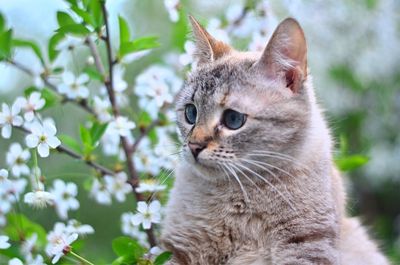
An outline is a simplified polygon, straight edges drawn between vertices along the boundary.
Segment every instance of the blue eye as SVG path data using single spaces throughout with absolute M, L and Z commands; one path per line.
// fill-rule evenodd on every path
M 232 130 L 234 130 L 238 129 L 243 126 L 246 121 L 246 115 L 242 113 L 229 109 L 224 111 L 222 119 L 223 124 L 228 128 Z
M 185 115 L 186 121 L 190 124 L 194 124 L 196 122 L 197 112 L 196 106 L 193 104 L 187 104 L 185 107 Z

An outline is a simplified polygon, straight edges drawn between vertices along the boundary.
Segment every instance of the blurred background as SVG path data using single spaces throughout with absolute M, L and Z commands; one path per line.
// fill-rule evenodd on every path
M 180 74 L 185 75 L 185 55 L 190 57 L 190 45 L 186 43 L 189 31 L 186 15 L 190 13 L 206 25 L 210 33 L 229 42 L 239 49 L 247 49 L 249 43 L 255 45 L 254 49 L 263 48 L 276 25 L 288 15 L 298 19 L 304 29 L 308 43 L 309 66 L 320 103 L 324 107 L 336 141 L 336 160 L 346 177 L 346 185 L 349 192 L 348 210 L 351 215 L 359 215 L 395 265 L 400 263 L 400 62 L 400 0 L 370 0 L 350 1 L 344 0 L 310 1 L 306 0 L 262 1 L 175 1 L 178 14 L 174 14 L 165 2 L 158 0 L 110 0 L 106 2 L 109 10 L 113 40 L 118 38 L 118 13 L 127 20 L 133 36 L 155 35 L 159 37 L 161 46 L 146 56 L 128 65 L 124 76 L 131 92 L 134 87 L 135 77 L 145 69 L 155 63 L 179 68 Z M 98 253 L 106 260 L 112 260 L 111 239 L 121 234 L 120 223 L 120 213 L 132 210 L 133 196 L 124 203 L 107 206 L 98 205 L 90 199 L 84 187 L 90 172 L 83 164 L 61 155 L 55 155 L 39 162 L 47 179 L 60 178 L 80 183 L 79 194 L 81 210 L 69 213 L 71 217 L 92 225 L 97 233 L 87 238 L 82 255 L 101 264 Z M 0 11 L 17 37 L 36 41 L 45 50 L 49 39 L 57 28 L 56 10 L 67 10 L 68 5 L 62 0 L 0 0 Z M 9 65 L 0 62 L 0 102 L 10 102 L 32 83 L 30 77 Z M 54 117 L 61 132 L 78 138 L 77 121 L 85 121 L 86 114 L 70 105 L 47 109 L 43 115 Z M 32 211 L 29 207 L 22 205 L 22 211 L 49 230 L 58 219 L 53 210 Z M 15 60 L 33 68 L 39 68 L 39 62 L 30 51 L 21 49 L 15 53 Z M 22 135 L 14 134 L 10 142 L 0 138 L 0 168 L 4 166 L 5 153 L 10 143 L 21 139 Z M 265 28 L 258 37 L 251 31 L 257 21 L 263 24 Z M 90 55 L 86 49 L 78 50 L 78 58 L 86 58 Z M 57 61 L 72 64 L 68 55 L 60 56 Z M 235 28 L 224 27 L 234 19 L 239 19 Z

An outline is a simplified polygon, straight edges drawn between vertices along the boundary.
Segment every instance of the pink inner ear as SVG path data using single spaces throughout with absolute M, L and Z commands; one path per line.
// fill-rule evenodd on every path
M 295 68 L 291 68 L 287 70 L 286 70 L 285 74 L 286 82 L 286 87 L 290 89 L 293 93 L 297 93 L 299 90 L 301 85 L 301 81 L 303 80 L 299 80 L 302 78 L 298 68 L 296 66 Z

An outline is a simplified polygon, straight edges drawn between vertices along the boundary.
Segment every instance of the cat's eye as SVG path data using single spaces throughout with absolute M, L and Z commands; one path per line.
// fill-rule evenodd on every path
M 246 114 L 241 113 L 233 110 L 231 109 L 229 109 L 224 111 L 222 119 L 223 124 L 228 128 L 232 130 L 234 130 L 238 129 L 242 127 L 246 121 Z
M 190 124 L 194 124 L 196 122 L 197 114 L 197 110 L 195 105 L 193 104 L 187 104 L 185 107 L 185 115 L 186 121 Z

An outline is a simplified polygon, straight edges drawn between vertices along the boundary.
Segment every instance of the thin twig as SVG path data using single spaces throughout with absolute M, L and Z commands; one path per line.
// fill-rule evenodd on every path
M 96 67 L 103 76 L 105 72 L 104 67 L 101 61 L 101 57 L 95 45 L 95 44 L 90 36 L 86 38 L 86 42 L 89 47 L 90 50 L 93 55 L 94 60 Z M 103 77 L 104 79 L 104 76 Z
M 113 85 L 113 70 L 114 62 L 112 54 L 110 35 L 107 12 L 105 5 L 105 2 L 101 2 L 102 11 L 105 25 L 106 29 L 106 33 L 105 40 L 107 51 L 107 60 L 109 68 L 108 78 L 106 78 L 105 83 L 110 102 L 112 109 L 113 115 L 116 117 L 120 116 L 120 112 L 118 107 L 116 103 L 115 95 Z M 130 145 L 126 137 L 120 136 L 121 144 L 125 154 L 126 159 L 126 163 L 129 175 L 129 182 L 132 187 L 133 193 L 137 201 L 144 201 L 143 195 L 135 191 L 139 184 L 139 176 L 135 168 L 133 160 L 133 153 L 135 150 Z M 152 247 L 157 244 L 153 229 L 151 228 L 145 231 L 146 232 L 149 243 Z M 103 66 L 103 70 L 102 74 L 105 74 Z M 101 67 L 97 69 L 101 72 Z M 96 56 L 96 54 L 94 53 L 91 55 Z
M 101 165 L 93 161 L 85 159 L 82 155 L 81 155 L 62 145 L 61 145 L 56 148 L 57 152 L 63 153 L 71 157 L 82 161 L 88 165 L 89 166 L 98 171 L 103 175 L 114 175 L 117 173 L 112 170 Z M 22 131 L 27 134 L 28 134 L 32 133 L 27 129 L 23 127 L 17 126 L 14 127 Z

